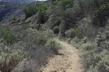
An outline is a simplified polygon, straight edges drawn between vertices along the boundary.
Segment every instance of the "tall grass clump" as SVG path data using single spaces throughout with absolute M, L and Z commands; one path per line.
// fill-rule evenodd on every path
M 17 51 L 11 52 L 3 52 L 3 50 L 0 54 L 0 71 L 3 72 L 11 72 L 19 62 L 23 60 L 25 56 L 22 52 Z
M 60 54 L 58 51 L 61 47 L 59 43 L 57 43 L 55 39 L 50 39 L 46 42 L 45 46 L 49 48 L 53 53 L 57 55 Z

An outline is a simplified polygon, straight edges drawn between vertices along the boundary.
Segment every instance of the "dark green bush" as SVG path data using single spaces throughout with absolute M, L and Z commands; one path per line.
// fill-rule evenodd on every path
M 34 6 L 31 6 L 27 7 L 23 10 L 26 16 L 26 18 L 30 17 L 31 16 L 37 12 L 36 7 Z
M 14 43 L 16 39 L 14 35 L 10 29 L 6 27 L 7 28 L 1 28 L 0 33 L 1 31 L 1 38 L 3 38 L 3 40 L 6 44 L 10 44 Z
M 26 18 L 27 18 L 37 13 L 38 12 L 42 13 L 42 14 L 46 13 L 46 11 L 48 7 L 46 4 L 40 4 L 38 5 L 31 5 L 27 7 L 23 10 L 26 16 Z

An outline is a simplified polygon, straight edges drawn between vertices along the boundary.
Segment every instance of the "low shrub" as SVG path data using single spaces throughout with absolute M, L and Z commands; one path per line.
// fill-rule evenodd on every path
M 49 39 L 45 45 L 47 47 L 51 49 L 49 50 L 52 50 L 54 54 L 57 54 L 55 55 L 59 54 L 58 49 L 61 48 L 59 43 L 55 42 L 57 41 L 53 39 Z
M 0 34 L 1 38 L 3 38 L 3 40 L 6 44 L 10 44 L 14 43 L 16 39 L 14 35 L 10 29 L 6 27 L 2 28 L 1 27 Z

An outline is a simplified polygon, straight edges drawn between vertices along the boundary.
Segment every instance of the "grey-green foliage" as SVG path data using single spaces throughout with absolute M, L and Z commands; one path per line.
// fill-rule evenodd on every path
M 92 52 L 90 52 L 86 55 L 85 56 L 86 70 L 86 72 L 88 71 L 91 72 L 89 71 L 96 72 L 108 72 L 109 70 L 109 64 L 108 66 L 109 60 L 109 53 L 105 51 L 104 51 L 100 53 Z
M 54 36 L 52 31 L 50 30 L 43 31 L 39 31 L 35 29 L 30 28 L 28 29 L 27 29 L 23 32 L 25 32 L 24 35 L 25 38 L 23 38 L 25 42 L 27 42 L 28 45 L 33 45 L 31 46 L 35 45 L 38 46 L 36 45 L 40 46 L 44 45 L 47 41 L 49 39 L 53 37 Z
M 101 33 L 97 35 L 96 41 L 97 47 L 103 50 L 104 49 L 109 50 L 109 41 L 108 36 L 109 38 L 109 32 L 103 32 L 105 33 Z
M 85 54 L 84 57 L 86 65 L 86 71 L 87 71 L 91 72 L 89 71 L 96 72 L 109 72 L 109 39 L 108 38 L 109 36 L 107 32 L 105 33 L 106 32 L 102 33 L 100 32 L 97 36 L 96 41 L 96 45 L 94 49 L 92 47 L 91 51 L 90 49 L 86 50 L 89 52 Z

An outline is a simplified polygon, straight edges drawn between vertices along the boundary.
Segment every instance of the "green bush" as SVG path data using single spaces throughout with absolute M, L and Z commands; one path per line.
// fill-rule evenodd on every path
M 48 7 L 48 6 L 44 4 L 40 4 L 38 5 L 31 5 L 27 7 L 23 10 L 26 16 L 26 18 L 27 18 L 37 13 L 38 12 L 42 14 L 46 13 L 46 11 Z
M 3 38 L 3 41 L 8 44 L 10 44 L 14 43 L 16 39 L 14 35 L 10 29 L 6 27 L 7 28 L 3 27 L 5 28 L 1 28 L 0 33 L 1 31 L 1 38 Z
M 27 18 L 35 14 L 37 11 L 35 7 L 36 6 L 31 6 L 27 7 L 23 10 L 26 16 L 26 18 Z

